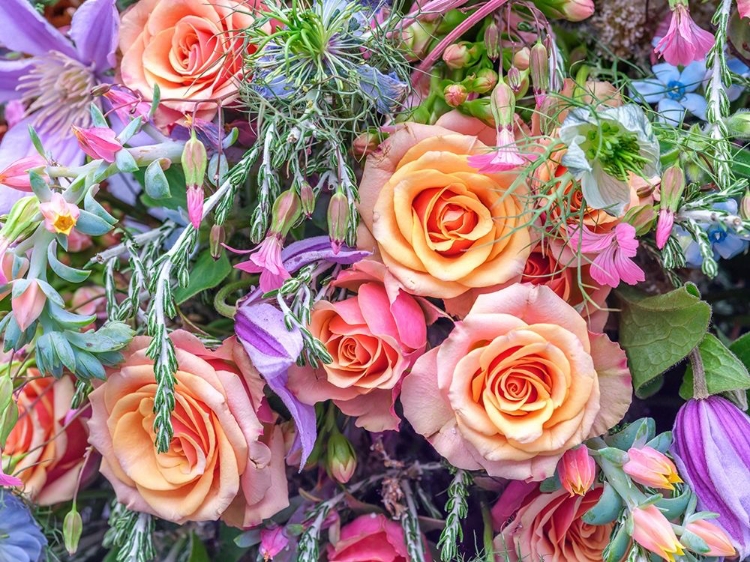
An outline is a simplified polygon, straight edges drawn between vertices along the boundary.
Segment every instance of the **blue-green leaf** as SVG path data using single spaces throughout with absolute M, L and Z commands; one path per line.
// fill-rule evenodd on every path
M 111 224 L 99 217 L 85 210 L 81 210 L 75 227 L 80 233 L 92 236 L 99 236 L 107 233 L 112 230 Z
M 146 170 L 144 180 L 144 184 L 146 194 L 153 199 L 157 200 L 171 197 L 171 193 L 168 180 L 158 160 L 150 163 Z
M 49 265 L 56 275 L 69 282 L 78 284 L 86 280 L 90 276 L 90 271 L 84 271 L 70 267 L 60 262 L 56 257 L 57 243 L 53 241 L 48 247 L 47 254 Z

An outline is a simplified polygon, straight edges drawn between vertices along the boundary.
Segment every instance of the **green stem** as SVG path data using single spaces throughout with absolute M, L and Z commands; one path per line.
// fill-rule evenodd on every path
M 493 541 L 494 537 L 492 523 L 491 513 L 488 505 L 486 501 L 482 500 L 481 503 L 481 509 L 483 524 L 483 543 L 487 562 L 495 562 L 494 549 L 494 545 Z
M 255 277 L 242 279 L 226 285 L 217 293 L 214 299 L 214 305 L 217 311 L 223 316 L 230 318 L 234 318 L 237 307 L 227 304 L 226 300 L 229 295 L 243 288 L 251 286 L 256 282 Z

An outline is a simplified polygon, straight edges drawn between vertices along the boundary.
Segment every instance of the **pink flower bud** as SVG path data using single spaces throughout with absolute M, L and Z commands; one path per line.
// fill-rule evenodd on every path
M 594 459 L 590 456 L 586 446 L 581 446 L 574 449 L 567 450 L 558 464 L 558 472 L 561 484 L 564 489 L 569 492 L 570 496 L 579 495 L 583 497 L 593 484 L 596 474 L 596 465 Z
M 68 203 L 60 193 L 54 193 L 50 201 L 39 204 L 39 210 L 44 218 L 44 227 L 51 232 L 69 235 L 76 223 L 81 212 L 75 204 Z
M 340 192 L 336 192 L 331 198 L 328 208 L 327 215 L 328 227 L 329 235 L 334 253 L 338 253 L 346 238 L 349 220 L 349 206 L 347 196 Z
M 685 525 L 686 530 L 696 535 L 705 541 L 711 550 L 699 554 L 707 556 L 715 556 L 730 557 L 735 556 L 737 552 L 727 534 L 718 526 L 706 520 L 698 520 Z
M 286 548 L 290 542 L 284 533 L 284 527 L 276 527 L 269 529 L 265 528 L 260 531 L 261 542 L 259 547 L 260 555 L 264 557 L 265 560 L 271 560 Z
M 284 237 L 300 218 L 301 214 L 301 205 L 300 198 L 294 190 L 290 189 L 280 194 L 274 202 L 272 210 L 272 219 L 270 232 Z
M 340 432 L 336 431 L 330 438 L 327 445 L 327 467 L 330 474 L 337 482 L 344 484 L 350 480 L 356 470 L 357 464 L 357 458 L 350 442 Z
M 572 22 L 577 22 L 586 19 L 592 15 L 595 9 L 593 0 L 533 0 L 537 7 L 548 17 L 565 19 Z
M 515 66 L 510 66 L 512 67 L 508 70 L 507 77 L 508 84 L 515 94 L 519 93 L 522 87 L 522 78 L 520 70 Z
M 214 224 L 211 228 L 209 239 L 209 247 L 212 258 L 215 260 L 219 259 L 223 250 L 223 245 L 226 240 L 226 234 L 223 226 Z
M 188 184 L 186 193 L 187 199 L 187 205 L 188 217 L 191 223 L 196 230 L 199 229 L 203 217 L 204 197 L 204 191 L 202 186 Z
M 633 539 L 642 547 L 667 560 L 674 560 L 674 554 L 681 556 L 685 553 L 681 544 L 680 544 L 670 523 L 658 508 L 654 504 L 643 507 L 637 507 L 632 510 L 633 524 L 634 522 Z
M 458 107 L 466 101 L 468 97 L 468 93 L 465 87 L 459 84 L 452 84 L 445 87 L 444 92 L 444 97 L 447 104 L 452 107 Z
M 472 92 L 480 93 L 482 94 L 491 91 L 496 85 L 498 81 L 498 75 L 493 69 L 483 69 L 478 71 L 475 77 L 471 82 L 470 88 Z
M 530 50 L 528 47 L 524 47 L 524 48 L 515 53 L 513 57 L 513 66 L 517 67 L 520 71 L 527 70 L 530 65 Z
M 77 139 L 81 148 L 87 155 L 93 159 L 102 159 L 108 163 L 112 163 L 116 160 L 116 155 L 122 148 L 122 144 L 116 139 L 116 134 L 112 129 L 104 127 L 95 127 L 84 129 L 73 126 L 73 132 Z
M 674 490 L 674 484 L 682 481 L 673 462 L 664 454 L 648 446 L 640 448 L 632 448 L 628 450 L 628 460 L 623 466 L 624 472 L 630 476 L 632 480 L 640 484 L 654 488 Z
M 453 44 L 448 46 L 443 53 L 442 58 L 448 67 L 455 70 L 464 68 L 472 64 L 473 57 L 468 43 L 463 42 L 461 43 Z
M 33 156 L 24 157 L 12 163 L 0 172 L 0 184 L 3 186 L 26 192 L 31 192 L 31 185 L 29 177 L 29 170 L 45 165 L 46 161 L 39 155 L 31 155 Z
M 11 302 L 12 310 L 16 321 L 23 332 L 30 326 L 39 318 L 46 302 L 46 296 L 42 290 L 36 279 L 32 279 L 24 291 L 17 297 L 12 297 Z
M 660 191 L 660 205 L 662 209 L 667 209 L 675 213 L 679 208 L 682 195 L 684 191 L 686 182 L 685 178 L 685 174 L 681 168 L 675 165 L 665 170 L 662 176 Z
M 500 29 L 495 20 L 493 19 L 491 23 L 487 27 L 484 36 L 484 41 L 487 55 L 490 60 L 495 61 L 500 57 L 502 50 L 500 39 L 501 37 Z
M 667 242 L 672 231 L 674 223 L 674 212 L 663 207 L 659 212 L 656 230 L 656 243 L 658 249 L 663 249 Z
M 366 132 L 359 135 L 354 139 L 352 147 L 352 152 L 355 157 L 360 160 L 376 150 L 380 143 L 379 137 L 376 133 Z
M 530 57 L 531 78 L 536 104 L 541 107 L 544 102 L 549 86 L 549 56 L 546 47 L 539 41 L 531 48 Z
M 498 129 L 512 127 L 514 122 L 515 108 L 515 96 L 511 88 L 501 80 L 492 92 L 491 103 L 492 112 Z
M 300 188 L 300 197 L 302 212 L 308 219 L 313 214 L 316 200 L 314 191 L 311 185 L 305 181 Z
M 140 98 L 129 92 L 115 88 L 110 88 L 103 94 L 111 103 L 115 112 L 122 122 L 126 124 L 132 119 L 140 116 L 143 120 L 147 120 L 150 110 L 150 104 L 145 102 Z

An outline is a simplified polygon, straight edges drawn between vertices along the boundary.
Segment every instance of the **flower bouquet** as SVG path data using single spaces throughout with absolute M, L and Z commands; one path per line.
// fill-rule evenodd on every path
M 299 562 L 689 561 L 750 559 L 750 323 L 746 273 L 750 231 L 750 114 L 745 111 L 750 83 L 750 3 L 746 0 L 393 0 L 1 0 L 0 5 L 0 324 L 3 345 L 0 366 L 0 560 Z

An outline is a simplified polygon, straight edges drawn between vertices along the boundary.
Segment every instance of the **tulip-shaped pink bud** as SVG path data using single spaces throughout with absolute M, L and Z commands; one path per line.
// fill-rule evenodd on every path
M 546 47 L 539 41 L 531 48 L 530 57 L 531 80 L 536 103 L 539 108 L 543 105 L 549 86 L 549 56 Z
M 336 192 L 331 198 L 327 212 L 328 229 L 332 247 L 335 254 L 339 252 L 346 238 L 349 220 L 349 209 L 348 198 L 341 192 Z
M 21 330 L 25 330 L 30 326 L 39 318 L 46 302 L 46 296 L 42 290 L 36 279 L 31 279 L 24 291 L 19 296 L 11 298 L 11 305 L 14 317 Z
M 487 55 L 490 60 L 495 61 L 499 58 L 502 53 L 501 36 L 500 28 L 494 18 L 492 21 L 487 27 L 484 34 L 484 41 Z
M 513 55 L 513 66 L 517 67 L 521 71 L 527 70 L 530 65 L 530 50 L 528 47 L 524 47 Z
M 693 62 L 705 59 L 708 52 L 713 46 L 715 40 L 713 34 L 700 28 L 691 18 L 687 0 L 676 0 L 671 3 L 672 16 L 667 34 L 657 44 L 654 52 L 663 56 L 666 62 L 674 66 L 686 66 Z
M 670 523 L 658 508 L 654 504 L 643 507 L 637 507 L 632 510 L 632 514 L 634 526 L 633 533 L 633 539 L 645 549 L 671 562 L 675 561 L 675 555 L 683 556 L 684 551 L 674 532 Z
M 460 84 L 452 84 L 445 87 L 444 92 L 444 97 L 447 104 L 452 107 L 458 107 L 466 101 L 468 97 L 468 92 L 464 86 Z
M 594 482 L 596 474 L 596 464 L 593 458 L 589 454 L 588 449 L 585 445 L 566 451 L 558 464 L 558 472 L 560 481 L 563 488 L 568 491 L 571 497 L 575 495 L 583 496 L 590 489 Z
M 116 133 L 112 129 L 104 127 L 96 127 L 84 129 L 73 126 L 73 132 L 77 139 L 82 150 L 93 159 L 101 159 L 109 163 L 115 162 L 117 152 L 123 148 L 122 145 L 116 137 Z
M 632 448 L 628 450 L 628 460 L 623 466 L 624 472 L 630 476 L 632 480 L 640 484 L 654 488 L 674 490 L 674 484 L 682 482 L 675 465 L 666 455 L 648 446 L 640 448 Z
M 65 235 L 69 235 L 76 224 L 81 211 L 72 203 L 68 203 L 60 193 L 54 193 L 50 201 L 39 204 L 39 210 L 44 218 L 44 227 L 49 231 L 55 233 L 61 233 Z
M 704 540 L 711 550 L 704 552 L 698 553 L 707 556 L 717 556 L 728 557 L 735 556 L 737 552 L 727 534 L 719 526 L 702 519 L 686 524 L 685 529 Z
M 330 438 L 327 445 L 327 451 L 326 464 L 330 475 L 338 482 L 344 484 L 350 480 L 356 470 L 357 464 L 357 458 L 352 446 L 348 439 L 338 431 L 335 431 Z
M 478 49 L 470 43 L 465 42 L 449 45 L 444 51 L 442 56 L 443 60 L 449 68 L 456 70 L 470 66 L 475 63 L 478 58 Z
M 656 231 L 656 240 L 657 246 L 660 250 L 666 245 L 672 230 L 674 223 L 675 212 L 679 209 L 681 198 L 685 188 L 685 175 L 682 169 L 678 166 L 672 166 L 665 171 L 662 177 L 660 194 L 661 198 L 660 203 L 660 208 Z
M 0 172 L 0 185 L 18 190 L 18 191 L 31 192 L 31 185 L 29 175 L 29 170 L 45 165 L 46 161 L 39 155 L 26 156 L 14 162 L 13 162 Z
M 188 218 L 195 229 L 199 229 L 203 216 L 203 210 L 204 196 L 203 185 L 208 161 L 206 149 L 203 143 L 196 137 L 195 130 L 191 130 L 191 137 L 185 144 L 183 149 L 182 162 L 185 175 L 187 195 Z
M 301 204 L 300 199 L 296 192 L 290 189 L 280 194 L 274 202 L 272 209 L 272 220 L 269 234 L 277 235 L 283 238 L 301 217 Z
M 275 527 L 270 529 L 266 528 L 262 529 L 260 532 L 261 541 L 259 549 L 260 553 L 264 560 L 272 560 L 289 545 L 290 539 L 285 535 L 283 527 Z

